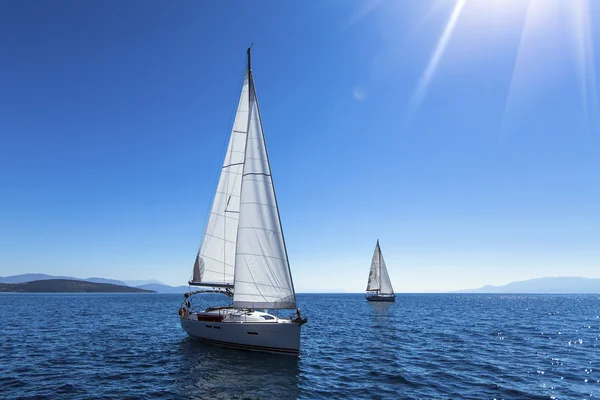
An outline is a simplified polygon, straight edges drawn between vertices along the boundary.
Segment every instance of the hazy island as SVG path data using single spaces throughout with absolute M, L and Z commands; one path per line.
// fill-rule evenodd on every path
M 600 279 L 577 277 L 545 277 L 522 281 L 512 282 L 502 286 L 487 285 L 481 288 L 456 291 L 453 293 L 487 293 L 544 294 L 573 294 L 600 293 Z
M 0 292 L 60 293 L 156 293 L 152 290 L 148 290 L 127 286 L 104 283 L 89 282 L 80 280 L 60 279 L 47 279 L 18 283 L 0 283 Z
M 188 292 L 190 287 L 186 286 L 170 286 L 156 280 L 130 280 L 126 281 L 97 277 L 83 278 L 79 278 L 67 276 L 57 276 L 38 273 L 27 273 L 17 275 L 0 277 L 0 284 L 15 284 L 35 281 L 56 280 L 63 280 L 82 281 L 96 283 L 110 284 L 132 288 L 142 289 L 142 291 L 147 291 L 159 293 L 175 293 L 182 294 Z

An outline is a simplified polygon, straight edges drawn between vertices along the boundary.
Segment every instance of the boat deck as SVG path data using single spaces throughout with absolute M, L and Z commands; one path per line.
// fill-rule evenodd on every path
M 251 323 L 292 323 L 292 319 L 283 319 L 267 313 L 258 311 L 242 310 L 223 307 L 215 307 L 213 308 L 209 308 L 202 312 L 191 312 L 186 318 L 194 320 L 210 322 Z

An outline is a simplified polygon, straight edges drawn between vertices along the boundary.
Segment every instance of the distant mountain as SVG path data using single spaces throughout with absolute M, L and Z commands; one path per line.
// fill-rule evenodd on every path
M 0 283 L 20 283 L 40 280 L 55 279 L 69 279 L 76 280 L 77 278 L 68 277 L 64 276 L 52 276 L 44 274 L 34 273 L 30 273 L 28 274 L 24 274 L 4 277 L 0 277 Z
M 88 282 L 99 283 L 104 283 L 116 285 L 125 286 L 131 286 L 126 283 L 126 282 L 118 280 L 109 279 L 94 277 L 90 277 L 92 278 L 82 279 Z M 73 279 L 78 280 L 77 278 L 73 278 Z
M 0 292 L 30 292 L 45 293 L 66 292 L 71 293 L 76 292 L 99 293 L 153 293 L 153 291 L 134 288 L 128 286 L 116 285 L 104 283 L 96 283 L 79 280 L 59 279 L 45 279 L 41 280 L 12 284 L 0 283 Z
M 143 285 L 152 284 L 157 284 L 166 285 L 162 282 L 157 280 L 151 279 L 149 280 L 127 280 L 123 281 L 129 286 L 136 287 Z
M 503 286 L 499 286 L 487 285 L 481 288 L 456 291 L 453 293 L 529 293 L 533 294 L 542 293 L 569 293 L 573 294 L 584 293 L 600 293 L 600 279 L 576 277 L 545 277 L 521 281 L 513 282 Z
M 189 286 L 180 286 L 174 287 L 162 284 L 151 283 L 153 284 L 138 285 L 137 288 L 146 290 L 150 290 L 154 291 L 158 293 L 185 293 L 189 291 Z
M 96 283 L 105 283 L 124 286 L 129 286 L 125 282 L 118 280 L 108 279 L 96 277 L 86 278 L 80 278 L 65 276 L 54 276 L 43 274 L 38 274 L 32 273 L 30 274 L 24 274 L 5 277 L 0 277 L 0 283 L 21 283 L 34 281 L 55 279 L 68 280 L 74 280 L 91 282 Z
M 139 288 L 143 290 L 149 290 L 161 293 L 185 293 L 189 291 L 188 286 L 181 286 L 173 287 L 165 284 L 157 280 L 131 280 L 123 281 L 96 277 L 86 278 L 87 279 L 64 276 L 53 276 L 44 274 L 32 273 L 24 274 L 4 277 L 0 277 L 0 283 L 5 283 L 9 284 L 18 283 L 22 283 L 34 281 L 59 279 L 63 280 L 82 281 L 96 283 L 102 283 Z

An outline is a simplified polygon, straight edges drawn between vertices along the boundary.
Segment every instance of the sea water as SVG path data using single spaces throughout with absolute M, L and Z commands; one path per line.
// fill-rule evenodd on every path
M 399 294 L 395 303 L 368 303 L 361 294 L 298 294 L 298 303 L 309 322 L 303 326 L 301 357 L 263 354 L 204 345 L 189 338 L 180 327 L 177 312 L 182 296 L 157 294 L 0 294 L 0 399 L 296 399 L 330 398 L 401 399 L 577 399 L 600 396 L 600 295 L 539 295 Z M 214 295 L 207 303 L 215 304 Z

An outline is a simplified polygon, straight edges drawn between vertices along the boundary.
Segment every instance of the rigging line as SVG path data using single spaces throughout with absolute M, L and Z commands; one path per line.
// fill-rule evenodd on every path
M 230 196 L 233 197 L 241 197 L 238 195 L 222 191 L 217 190 L 216 193 L 217 193 Z M 239 175 L 238 173 L 237 175 Z
M 214 215 L 220 217 L 227 218 L 225 219 L 236 220 L 236 221 L 240 218 L 236 218 L 232 216 L 224 215 L 226 214 L 214 213 L 212 212 L 209 214 Z M 235 213 L 239 213 L 239 210 L 238 212 L 230 211 L 228 212 Z
M 213 269 L 206 269 L 206 271 L 210 272 L 214 272 L 216 274 L 220 273 L 222 271 L 216 271 Z M 233 275 L 229 274 L 229 275 L 233 280 Z M 227 282 L 227 279 L 223 281 L 223 282 Z M 199 281 L 202 282 L 204 281 Z M 217 283 L 216 281 L 215 283 Z
M 216 262 L 220 264 L 221 262 L 222 261 L 215 258 L 206 255 L 202 255 L 202 258 L 208 259 Z M 217 271 L 206 269 L 206 268 L 204 269 L 213 272 L 219 272 L 221 271 Z M 229 264 L 226 265 L 233 267 L 233 265 Z
M 253 256 L 270 258 L 280 260 L 285 262 L 286 260 L 283 258 L 261 254 L 239 252 L 238 255 L 248 255 Z
M 243 229 L 259 230 L 268 231 L 279 234 L 282 232 L 267 228 L 251 227 L 245 227 L 241 226 L 243 227 L 239 227 L 238 230 Z
M 230 240 L 226 240 L 228 239 L 223 238 L 207 233 L 204 235 L 212 237 L 216 239 L 223 240 L 225 242 L 232 243 L 230 244 L 234 244 L 236 243 Z

